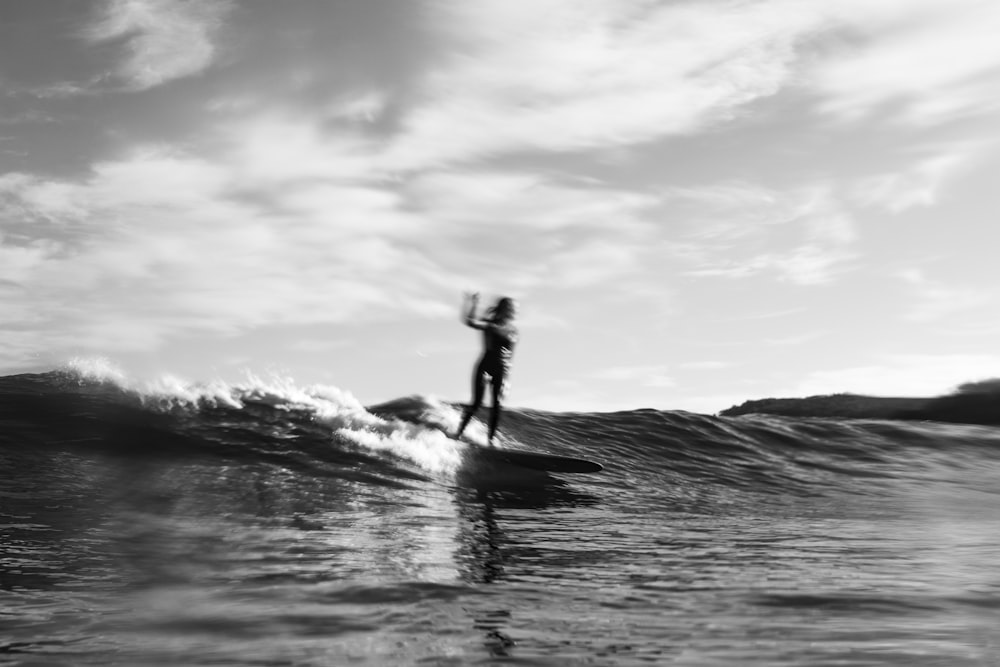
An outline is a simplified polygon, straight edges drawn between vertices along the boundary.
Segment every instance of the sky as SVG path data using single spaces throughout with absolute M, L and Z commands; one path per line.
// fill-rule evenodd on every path
M 100 360 L 135 378 L 169 375 L 200 383 L 265 374 L 338 387 L 369 403 L 415 394 L 466 401 L 481 334 L 460 323 L 463 292 L 482 292 L 485 306 L 503 294 L 518 299 L 520 332 L 508 404 L 560 412 L 652 408 L 713 413 L 749 399 L 844 392 L 902 396 L 937 396 L 964 382 L 1000 376 L 1000 232 L 996 220 L 1000 195 L 1000 2 L 979 0 L 282 0 L 2 0 L 0 18 L 0 373 L 39 372 L 79 359 Z

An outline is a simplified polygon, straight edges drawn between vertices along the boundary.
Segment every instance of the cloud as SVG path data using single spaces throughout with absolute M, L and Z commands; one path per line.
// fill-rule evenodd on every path
M 825 97 L 822 109 L 843 118 L 854 119 L 882 110 L 888 111 L 892 118 L 918 125 L 943 122 L 967 115 L 994 112 L 1000 103 L 1000 40 L 995 39 L 1000 29 L 1000 5 L 980 0 L 957 0 L 950 2 L 935 0 L 884 0 L 878 3 L 859 0 L 840 0 L 823 8 L 842 40 L 842 47 L 828 47 L 809 75 L 810 85 Z
M 1000 40 L 1000 7 L 981 0 L 836 1 L 817 8 L 790 0 L 735 2 L 657 3 L 646 0 L 545 0 L 529 5 L 492 0 L 471 3 L 458 0 L 433 2 L 426 23 L 445 42 L 431 68 L 416 84 L 416 93 L 386 156 L 400 170 L 528 152 L 576 152 L 646 144 L 671 136 L 699 133 L 748 112 L 748 104 L 792 88 L 816 93 L 822 111 L 841 118 L 859 118 L 880 110 L 911 124 L 924 124 L 995 111 L 1000 101 Z
M 814 331 L 798 334 L 793 334 L 777 337 L 766 338 L 763 342 L 769 345 L 784 347 L 801 345 L 810 342 L 828 335 L 827 332 Z
M 691 268 L 685 270 L 686 275 L 738 278 L 770 273 L 796 284 L 808 285 L 828 283 L 856 256 L 852 247 L 857 237 L 853 221 L 826 186 L 805 187 L 781 192 L 746 183 L 731 183 L 694 188 L 671 188 L 665 194 L 671 217 L 683 221 L 680 232 L 668 246 L 669 252 Z
M 496 0 L 477 2 L 437 2 L 428 20 L 452 47 L 421 83 L 422 101 L 409 112 L 389 156 L 402 169 L 480 158 L 516 150 L 575 151 L 643 143 L 671 135 L 691 133 L 732 117 L 745 104 L 775 93 L 788 79 L 795 56 L 794 47 L 804 28 L 814 22 L 808 12 L 787 3 L 748 3 L 656 4 L 643 0 L 547 0 L 529 5 Z
M 685 362 L 680 364 L 679 368 L 687 370 L 703 371 L 706 370 L 720 370 L 730 368 L 735 365 L 731 362 L 729 362 L 714 360 L 709 360 L 705 361 L 701 361 Z
M 92 94 L 95 90 L 96 86 L 104 80 L 105 76 L 98 76 L 84 82 L 76 82 L 66 81 L 28 88 L 20 91 L 37 98 L 45 100 L 58 100 Z M 25 119 L 34 122 L 55 122 L 56 118 L 37 113 L 36 117 Z
M 899 213 L 915 206 L 932 206 L 937 202 L 940 191 L 949 180 L 953 180 L 959 170 L 969 163 L 974 153 L 973 149 L 967 146 L 954 148 L 919 160 L 905 168 L 895 172 L 878 175 L 864 179 L 854 190 L 855 199 L 865 205 L 882 207 L 893 213 Z
M 918 269 L 905 269 L 896 275 L 909 286 L 916 300 L 905 317 L 910 321 L 927 322 L 942 319 L 961 311 L 985 307 L 994 299 L 993 291 L 977 287 L 953 287 L 929 279 Z
M 658 197 L 610 187 L 594 182 L 537 173 L 484 170 L 444 171 L 415 176 L 401 188 L 407 205 L 429 221 L 437 252 L 452 258 L 449 263 L 457 273 L 467 273 L 493 284 L 511 286 L 520 291 L 544 287 L 548 289 L 578 289 L 634 275 L 641 267 L 646 248 L 657 231 L 647 218 Z
M 10 115 L 0 116 L 0 126 L 11 125 L 18 125 L 30 123 L 52 123 L 57 121 L 54 117 L 46 113 L 36 109 L 25 110 Z M 4 139 L 10 139 L 14 137 L 1 137 Z
M 24 287 L 7 305 L 46 304 L 47 324 L 36 342 L 39 349 L 151 349 L 174 337 L 199 334 L 230 335 L 264 325 L 288 326 L 454 316 L 454 290 L 475 281 L 496 292 L 517 294 L 532 289 L 579 288 L 637 273 L 636 257 L 651 232 L 642 215 L 655 199 L 620 190 L 548 176 L 499 172 L 422 174 L 402 183 L 389 181 L 357 161 L 363 152 L 326 152 L 339 137 L 315 134 L 306 127 L 286 160 L 266 160 L 267 144 L 253 136 L 210 159 L 163 146 L 147 146 L 113 161 L 97 163 L 86 178 L 70 182 L 14 173 L 0 177 L 0 211 L 19 222 L 0 238 L 1 279 Z M 274 137 L 282 124 L 261 129 L 261 136 Z M 517 187 L 530 188 L 530 195 L 514 196 Z
M 359 135 L 322 129 L 322 119 L 312 116 L 289 113 L 268 113 L 257 115 L 231 126 L 223 133 L 224 139 L 232 149 L 231 166 L 248 185 L 248 191 L 255 184 L 275 188 L 282 184 L 323 180 L 372 182 L 386 179 L 388 175 L 378 164 L 379 148 L 377 144 Z
M 24 287 L 37 269 L 56 255 L 59 249 L 58 245 L 48 240 L 38 240 L 22 245 L 13 245 L 0 236 L 0 278 L 6 284 L 12 284 Z M 7 312 L 4 316 L 9 317 L 11 313 Z
M 143 90 L 155 87 L 173 80 L 198 74 L 210 66 L 216 54 L 215 36 L 233 5 L 227 0 L 105 0 L 100 16 L 88 26 L 85 32 L 86 38 L 97 44 L 122 40 L 126 45 L 127 55 L 114 73 L 132 90 Z
M 760 277 L 798 285 L 828 284 L 854 266 L 861 245 L 847 203 L 900 211 L 933 203 L 971 157 L 970 143 L 924 149 L 909 166 L 882 172 L 842 189 L 826 181 L 795 181 L 786 190 L 775 184 L 793 147 L 771 145 L 751 162 L 723 161 L 725 173 L 743 176 L 760 165 L 760 183 L 734 180 L 714 184 L 703 175 L 730 139 L 771 142 L 773 125 L 716 135 L 725 141 L 685 142 L 695 173 L 663 138 L 700 133 L 762 108 L 796 114 L 784 97 L 756 107 L 752 103 L 795 85 L 812 90 L 829 113 L 859 119 L 888 104 L 893 117 L 953 118 L 925 111 L 936 95 L 972 108 L 962 93 L 988 85 L 964 51 L 954 64 L 943 59 L 924 88 L 882 81 L 863 66 L 890 63 L 933 36 L 933 4 L 844 0 L 820 8 L 784 1 L 659 3 L 642 0 L 545 0 L 533 5 L 487 0 L 426 3 L 430 40 L 413 50 L 413 66 L 368 79 L 315 69 L 314 87 L 292 99 L 260 92 L 260 63 L 224 71 L 201 104 L 180 87 L 181 102 L 147 128 L 124 107 L 109 107 L 124 120 L 112 142 L 123 153 L 94 162 L 87 176 L 71 180 L 12 173 L 0 177 L 0 278 L 15 286 L 4 303 L 26 327 L 31 304 L 43 304 L 50 325 L 37 345 L 150 346 L 193 333 L 233 334 L 257 327 L 398 320 L 411 315 L 454 317 L 454 291 L 469 287 L 527 298 L 567 289 L 610 301 L 679 288 L 675 276 Z M 144 90 L 205 71 L 218 57 L 219 30 L 235 3 L 185 0 L 115 0 L 89 28 L 96 53 L 124 55 L 112 78 L 130 90 Z M 909 316 L 923 322 L 983 303 L 982 297 L 928 282 L 908 284 L 920 300 Z M 651 151 L 613 171 L 592 161 L 614 149 L 645 144 Z M 623 184 L 659 180 L 658 157 L 682 164 L 661 174 L 700 186 L 632 189 Z M 183 141 L 198 153 L 157 145 L 129 149 L 124 144 L 146 132 Z M 950 44 L 974 6 L 958 0 L 941 37 Z M 808 166 L 837 174 L 841 154 L 833 152 Z M 281 79 L 290 62 L 276 57 L 267 76 Z M 609 175 L 618 181 L 568 175 L 559 169 Z M 55 86 L 52 97 L 79 94 L 77 88 Z M 293 67 L 317 55 L 305 44 Z M 266 28 L 289 25 L 270 12 Z M 566 326 L 561 314 L 536 325 Z M 673 380 L 663 371 L 632 378 Z M 981 53 L 988 62 L 993 46 L 982 41 Z
M 119 345 L 145 350 L 174 335 L 194 332 L 233 333 L 262 324 L 301 324 L 367 320 L 403 312 L 425 317 L 454 312 L 433 299 L 443 275 L 433 261 L 405 243 L 406 235 L 387 235 L 405 216 L 388 193 L 359 186 L 305 185 L 265 193 L 256 201 L 246 198 L 230 164 L 218 164 L 172 151 L 146 149 L 122 161 L 97 164 L 89 178 L 80 182 L 55 182 L 17 175 L 4 177 L 7 208 L 20 210 L 22 218 L 46 224 L 22 225 L 19 239 L 2 238 L 3 278 L 26 286 L 16 302 L 45 304 L 51 320 L 51 344 L 103 347 Z
M 327 114 L 329 118 L 358 122 L 371 123 L 378 119 L 385 110 L 388 103 L 388 96 L 383 91 L 370 90 L 362 93 L 337 100 L 327 108 Z
M 676 386 L 677 382 L 668 373 L 668 366 L 660 364 L 645 364 L 641 365 L 631 365 L 610 367 L 593 372 L 590 376 L 594 379 L 633 383 L 639 386 L 663 388 Z

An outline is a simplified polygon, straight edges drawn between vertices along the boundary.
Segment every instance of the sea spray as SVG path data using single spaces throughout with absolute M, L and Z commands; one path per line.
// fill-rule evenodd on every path
M 77 358 L 70 361 L 62 371 L 82 382 L 113 386 L 124 394 L 135 397 L 145 406 L 158 411 L 185 410 L 208 410 L 221 407 L 239 410 L 252 405 L 265 406 L 289 413 L 296 413 L 328 428 L 330 432 L 362 447 L 411 461 L 430 473 L 453 475 L 462 463 L 463 445 L 447 437 L 444 431 L 455 432 L 460 416 L 455 409 L 434 398 L 411 397 L 420 424 L 398 418 L 377 416 L 371 412 L 351 393 L 335 386 L 318 384 L 300 388 L 291 377 L 277 374 L 262 376 L 247 371 L 243 381 L 230 384 L 224 381 L 190 382 L 171 374 L 163 374 L 151 380 L 135 381 L 113 363 L 103 358 Z M 481 424 L 473 423 L 468 430 L 469 440 L 485 442 L 485 430 Z

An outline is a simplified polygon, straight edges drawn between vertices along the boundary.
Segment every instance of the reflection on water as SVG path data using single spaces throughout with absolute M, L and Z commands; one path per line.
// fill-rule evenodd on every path
M 557 508 L 568 510 L 598 503 L 598 498 L 578 491 L 566 484 L 550 478 L 538 486 L 520 485 L 513 489 L 491 488 L 454 488 L 454 501 L 462 520 L 457 535 L 458 549 L 454 555 L 464 580 L 472 584 L 503 584 L 505 579 L 505 560 L 518 557 L 518 543 L 507 538 L 498 519 L 498 514 L 508 510 L 542 511 Z M 472 609 L 472 628 L 484 633 L 483 646 L 491 657 L 507 657 L 516 643 L 507 630 L 512 618 L 512 609 L 483 606 Z
M 616 664 L 641 664 L 699 656 L 725 664 L 811 664 L 848 659 L 849 664 L 928 664 L 978 665 L 999 655 L 1000 581 L 990 564 L 999 553 L 992 537 L 1000 526 L 997 514 L 950 514 L 947 535 L 940 532 L 942 504 L 934 504 L 939 516 L 920 514 L 876 518 L 830 516 L 809 507 L 796 514 L 793 507 L 769 505 L 773 513 L 734 504 L 692 512 L 689 506 L 618 505 L 599 485 L 578 485 L 509 490 L 458 489 L 453 496 L 462 522 L 457 538 L 456 560 L 464 580 L 491 593 L 486 601 L 466 607 L 489 655 L 510 655 L 548 665 L 602 656 Z
M 25 452 L 16 461 L 8 451 L 0 463 L 18 472 L 0 483 L 3 546 L 0 569 L 4 638 L 0 640 L 0 661 L 52 664 L 345 664 L 460 664 L 493 659 L 544 665 L 694 663 L 756 665 L 832 664 L 989 665 L 1000 639 L 1000 577 L 996 575 L 998 513 L 983 510 L 991 496 L 977 496 L 975 512 L 964 493 L 952 501 L 927 486 L 895 495 L 893 512 L 869 513 L 795 503 L 741 504 L 738 494 L 718 504 L 672 503 L 668 495 L 640 495 L 600 478 L 545 479 L 535 486 L 459 485 L 408 479 L 397 485 L 371 484 L 349 476 L 305 475 L 271 461 L 142 460 Z
M 555 510 L 569 511 L 576 508 L 596 505 L 599 501 L 597 497 L 575 489 L 571 486 L 558 480 L 550 480 L 546 483 L 538 486 L 520 486 L 512 489 L 482 488 L 454 488 L 454 499 L 459 515 L 463 520 L 458 531 L 458 547 L 456 557 L 464 579 L 469 582 L 489 584 L 503 579 L 505 557 L 517 558 L 518 550 L 524 547 L 516 541 L 507 540 L 498 522 L 498 512 L 505 515 L 507 510 L 540 512 Z

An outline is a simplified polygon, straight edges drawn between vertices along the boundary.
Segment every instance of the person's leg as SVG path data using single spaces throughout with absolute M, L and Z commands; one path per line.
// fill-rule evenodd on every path
M 454 438 L 457 439 L 461 436 L 472 417 L 482 404 L 485 387 L 485 379 L 481 364 L 478 364 L 474 372 L 473 379 L 473 402 L 467 406 L 463 414 L 462 420 Z
M 500 414 L 502 409 L 501 404 L 503 393 L 503 385 L 504 379 L 503 374 L 498 374 L 492 377 L 491 387 L 492 391 L 492 404 L 489 427 L 488 438 L 488 443 L 492 446 L 493 439 L 499 423 Z

